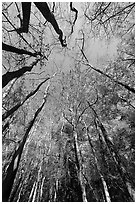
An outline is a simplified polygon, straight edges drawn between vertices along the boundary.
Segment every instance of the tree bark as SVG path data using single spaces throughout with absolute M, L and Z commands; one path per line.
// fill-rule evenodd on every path
M 44 180 L 45 182 L 45 177 L 43 177 L 41 186 L 40 191 L 40 203 L 42 200 L 43 190 Z
M 81 157 L 79 148 L 77 138 L 77 133 L 75 130 L 73 134 L 74 134 L 74 141 L 75 153 L 77 166 L 79 178 L 81 188 L 82 192 L 83 203 L 84 202 L 88 202 L 86 197 L 86 193 L 84 181 L 83 174 L 82 175 Z
M 15 198 L 15 196 L 21 187 L 22 185 L 22 178 L 21 176 L 18 180 L 16 185 L 13 190 L 9 200 L 11 201 L 9 202 L 13 202 L 14 198 Z
M 35 202 L 37 192 L 38 184 L 38 180 L 35 184 L 34 191 L 33 195 L 32 202 Z
M 126 196 L 128 201 L 131 202 L 135 201 L 134 200 L 134 199 L 128 188 L 128 184 L 126 183 L 128 180 L 123 171 L 120 156 L 117 151 L 114 145 L 109 138 L 106 130 L 103 125 L 99 119 L 99 118 L 96 112 L 90 103 L 87 100 L 87 102 L 94 113 L 95 118 L 95 122 L 96 128 L 99 128 L 101 132 L 107 147 L 110 154 L 120 175 L 122 180 L 125 193 Z
M 22 181 L 20 188 L 20 190 L 18 194 L 17 202 L 19 202 L 21 194 L 23 187 L 23 183 Z
M 32 187 L 31 191 L 28 202 L 32 202 L 32 198 L 34 193 L 36 182 L 34 182 Z
M 123 185 L 124 183 L 124 188 L 126 196 L 129 202 L 133 202 L 133 198 L 131 193 L 130 195 L 130 191 L 129 191 L 127 183 L 126 184 L 127 179 L 122 169 L 121 161 L 120 156 L 117 151 L 115 147 L 114 146 L 114 145 L 108 137 L 107 132 L 104 127 L 100 120 L 98 118 L 97 123 L 97 124 L 101 131 L 107 146 L 110 152 L 111 156 L 113 159 L 117 168 L 122 179 Z
M 3 202 L 7 202 L 9 198 L 12 188 L 16 175 L 19 165 L 19 164 L 23 150 L 25 144 L 28 137 L 28 135 L 30 131 L 33 126 L 38 115 L 42 109 L 46 102 L 46 98 L 45 98 L 42 104 L 38 110 L 36 112 L 33 119 L 31 120 L 24 136 L 22 140 L 16 149 L 14 154 L 13 155 L 11 162 L 9 165 L 8 170 L 7 168 L 7 173 L 3 181 L 2 188 L 2 200 Z
M 102 174 L 100 170 L 100 168 L 98 164 L 97 157 L 96 159 L 96 154 L 93 146 L 88 132 L 87 131 L 88 140 L 91 147 L 92 152 L 94 157 L 95 165 L 96 163 L 97 170 L 101 179 L 102 183 L 105 196 L 106 202 L 111 202 L 111 197 L 110 197 L 108 189 L 107 184 L 105 180 L 103 175 Z

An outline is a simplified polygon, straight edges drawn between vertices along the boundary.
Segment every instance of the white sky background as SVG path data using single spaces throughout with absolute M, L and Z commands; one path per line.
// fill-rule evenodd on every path
M 94 66 L 98 66 L 102 60 L 106 56 L 111 59 L 112 59 L 116 56 L 117 50 L 118 39 L 115 38 L 113 39 L 108 43 L 107 43 L 106 39 L 101 39 L 103 40 L 97 39 L 93 39 L 92 37 L 89 44 L 88 42 L 88 50 L 87 52 L 88 56 L 87 56 L 90 61 Z M 74 39 L 73 38 L 73 42 L 78 36 L 78 33 L 80 29 L 81 29 L 84 22 L 83 19 L 82 14 L 83 16 L 83 12 L 81 8 L 81 3 L 75 2 L 74 1 L 73 5 L 78 11 L 78 18 L 75 24 L 74 31 L 74 33 L 72 35 Z
M 102 68 L 102 65 L 107 65 L 109 60 L 114 60 L 117 54 L 117 45 L 119 41 L 118 39 L 114 38 L 108 42 L 107 43 L 106 39 L 99 39 L 90 38 L 90 40 L 88 40 L 88 43 L 86 47 L 85 48 L 85 53 L 90 63 L 91 64 L 96 67 L 101 68 Z M 75 45 L 75 41 L 78 37 L 79 39 L 79 32 L 82 28 L 82 26 L 84 22 L 84 20 L 82 16 L 83 14 L 83 12 L 81 8 L 81 2 L 73 2 L 73 7 L 75 7 L 78 11 L 78 17 L 74 27 L 74 31 L 71 36 L 71 39 L 67 39 L 68 41 L 68 47 L 69 49 L 73 49 Z M 56 55 L 52 58 L 55 58 L 57 63 L 57 61 L 67 70 L 71 69 L 70 68 L 69 65 L 71 65 L 70 59 L 68 58 L 67 60 L 67 56 L 64 57 L 60 55 Z M 65 30 L 62 31 L 65 33 Z M 73 16 L 73 11 L 72 14 Z

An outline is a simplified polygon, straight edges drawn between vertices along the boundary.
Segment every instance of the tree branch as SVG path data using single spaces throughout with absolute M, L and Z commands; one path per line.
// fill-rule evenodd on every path
M 133 93 L 135 93 L 135 89 L 131 87 L 128 86 L 128 85 L 114 79 L 110 76 L 102 71 L 96 68 L 89 64 L 89 62 L 83 50 L 81 49 L 80 49 L 83 55 L 87 62 L 87 64 L 85 64 L 95 71 L 105 76 L 113 81 L 119 85 L 123 86 L 124 88 Z
M 36 65 L 39 60 L 40 62 L 40 59 L 37 59 L 36 61 L 31 64 L 33 65 L 23 67 L 20 69 L 16 71 L 10 72 L 8 72 L 2 76 L 2 88 L 3 88 L 11 81 L 15 78 L 17 78 L 21 77 L 24 73 L 29 71 L 30 72 L 34 66 L 35 65 Z

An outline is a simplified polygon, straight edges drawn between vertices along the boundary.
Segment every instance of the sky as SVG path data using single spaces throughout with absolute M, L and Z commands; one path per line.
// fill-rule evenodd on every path
M 112 38 L 108 43 L 106 40 L 107 39 L 95 39 L 91 37 L 90 39 L 87 39 L 87 45 L 85 42 L 85 53 L 90 63 L 91 64 L 96 67 L 101 68 L 102 66 L 102 64 L 107 65 L 109 60 L 114 60 L 117 55 L 117 46 L 120 40 L 116 38 Z M 80 38 L 79 33 L 82 28 L 83 24 L 84 24 L 84 20 L 82 8 L 81 9 L 82 3 L 80 2 L 74 2 L 73 5 L 78 11 L 78 17 L 75 24 L 74 28 L 74 32 L 72 34 L 70 39 L 66 39 L 68 40 L 68 50 L 69 48 L 72 52 L 75 45 L 75 40 L 79 39 Z M 58 53 L 57 55 L 53 57 L 57 60 L 55 61 L 58 62 L 67 70 L 71 69 L 71 64 L 70 59 L 66 54 L 65 57 L 61 56 L 60 57 Z
M 85 45 L 85 53 L 90 63 L 91 64 L 99 68 L 102 66 L 102 62 L 105 65 L 108 61 L 114 59 L 117 53 L 117 45 L 119 41 L 120 40 L 113 38 L 108 44 L 105 39 L 99 40 L 101 39 L 97 39 L 91 38 L 92 39 L 88 39 L 88 43 L 89 44 Z M 82 2 L 73 2 L 73 6 L 78 10 L 78 17 L 74 27 L 74 31 L 72 34 L 70 39 L 67 39 L 68 44 L 68 48 L 70 51 L 70 52 L 74 50 L 75 42 L 75 40 L 79 38 L 79 32 L 82 28 L 84 21 L 82 7 L 81 9 Z M 66 72 L 67 70 L 71 69 L 72 60 L 71 62 L 68 54 L 65 54 L 65 51 L 61 52 L 63 53 L 59 53 L 55 51 L 56 52 L 53 52 L 49 58 L 55 61 L 56 65 L 54 63 L 54 67 L 58 66 L 63 67 L 63 72 L 65 68 Z M 30 20 L 32 24 L 33 22 L 33 20 L 35 20 L 33 15 L 31 14 Z M 11 13 L 14 13 L 15 6 L 11 6 Z M 71 16 L 72 20 L 73 18 L 74 12 L 70 12 Z M 28 38 L 29 40 L 29 36 L 28 34 L 24 34 L 25 38 Z M 36 10 L 37 11 L 38 11 L 35 7 L 34 3 L 33 6 L 31 8 Z M 63 31 L 65 34 L 65 28 L 63 28 L 61 24 L 60 25 L 60 26 L 63 30 L 64 29 Z M 44 19 L 41 15 L 41 19 L 43 23 L 44 21 Z M 58 20 L 58 23 L 61 23 L 59 22 Z

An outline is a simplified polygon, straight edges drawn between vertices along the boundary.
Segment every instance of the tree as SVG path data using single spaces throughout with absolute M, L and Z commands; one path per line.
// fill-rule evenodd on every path
M 2 49 L 3 71 L 2 82 L 3 91 L 2 116 L 2 151 L 3 201 L 16 202 L 130 202 L 135 200 L 135 93 L 135 23 L 135 2 L 129 2 L 60 2 L 33 2 L 12 2 L 2 2 Z
M 24 73 L 28 71 L 31 71 L 34 65 L 35 66 L 39 60 L 38 58 L 34 63 L 31 64 L 33 65 L 27 66 L 26 66 L 16 71 L 10 72 L 8 72 L 2 76 L 2 87 L 5 87 L 9 82 L 15 78 L 19 78 L 19 77 L 23 76 Z
M 39 109 L 36 112 L 33 118 L 30 122 L 27 129 L 25 134 L 21 141 L 20 142 L 13 155 L 11 162 L 8 167 L 6 176 L 5 177 L 3 181 L 3 187 L 2 196 L 2 200 L 5 201 L 3 202 L 8 201 L 11 191 L 16 174 L 19 166 L 19 164 L 21 157 L 24 146 L 28 137 L 28 135 L 37 117 L 39 113 L 42 109 L 46 102 L 46 97 L 45 97 L 43 102 Z
M 41 53 L 32 53 L 28 51 L 21 49 L 8 45 L 4 43 L 2 43 L 2 50 L 4 50 L 9 52 L 13 52 L 19 54 L 26 54 L 34 57 L 38 56 L 36 55 Z

